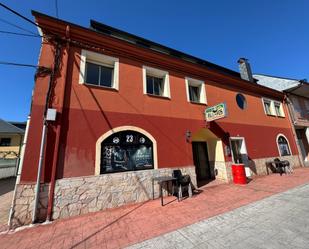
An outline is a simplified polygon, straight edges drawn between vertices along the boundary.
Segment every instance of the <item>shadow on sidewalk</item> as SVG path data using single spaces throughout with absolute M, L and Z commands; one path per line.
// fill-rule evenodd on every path
M 90 239 L 94 236 L 103 231 L 114 224 L 121 220 L 123 218 L 129 215 L 134 212 L 138 209 L 145 205 L 145 204 L 149 202 L 150 201 L 147 201 L 134 208 L 128 212 L 123 215 L 122 215 L 113 221 L 99 229 L 95 232 L 85 238 L 77 243 L 70 247 L 72 249 L 77 247 L 86 241 Z
M 14 190 L 16 178 L 15 177 L 11 177 L 11 178 L 0 179 L 0 196 L 4 195 L 5 194 Z

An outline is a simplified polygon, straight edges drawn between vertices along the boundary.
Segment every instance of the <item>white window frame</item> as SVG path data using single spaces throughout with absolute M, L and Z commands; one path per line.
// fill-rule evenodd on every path
M 111 88 L 117 90 L 119 90 L 119 59 L 117 58 L 98 53 L 86 50 L 82 50 L 81 53 L 80 69 L 79 80 L 79 84 L 85 84 L 98 87 L 107 88 Z M 107 67 L 109 67 L 113 68 L 112 86 L 110 87 L 91 84 L 86 82 L 86 62 L 88 62 Z
M 241 149 L 240 147 L 241 153 L 241 154 L 245 154 L 248 155 L 245 139 L 244 137 L 230 137 L 229 140 L 230 149 L 232 157 L 232 160 L 234 164 L 237 164 L 237 162 L 235 162 L 233 150 L 232 152 L 232 141 L 235 140 L 241 140 L 242 142 Z M 244 164 L 246 164 L 246 162 L 241 163 Z
M 287 156 L 291 156 L 293 155 L 291 149 L 289 142 L 289 141 L 286 136 L 281 133 L 279 134 L 278 134 L 276 138 L 276 142 L 279 154 L 280 158 L 282 156 L 281 153 L 281 152 L 278 141 L 279 137 L 281 136 L 285 138 L 287 142 L 289 149 L 290 155 L 285 155 Z
M 283 104 L 281 102 L 266 98 L 262 98 L 262 103 L 264 111 L 266 115 L 270 116 L 285 117 L 284 109 L 283 108 Z M 270 103 L 270 111 L 271 113 L 269 114 L 266 112 L 265 103 L 266 102 Z M 275 104 L 280 105 L 280 115 L 277 115 L 275 108 Z
M 195 79 L 189 77 L 185 77 L 185 85 L 186 89 L 187 101 L 193 103 L 207 104 L 207 99 L 206 95 L 205 82 L 201 80 Z M 190 99 L 189 86 L 191 86 L 198 87 L 200 92 L 199 93 L 199 100 L 198 102 L 192 101 Z
M 151 67 L 147 66 L 143 66 L 142 70 L 143 76 L 143 93 L 146 95 L 151 95 L 161 97 L 171 98 L 170 87 L 169 77 L 169 73 L 166 71 Z M 147 93 L 147 75 L 156 77 L 163 78 L 163 91 L 162 95 L 158 95 L 152 94 Z
M 278 117 L 285 117 L 285 116 L 282 103 L 277 101 L 273 101 L 275 113 Z M 279 105 L 279 109 L 280 113 L 281 114 L 277 115 L 275 107 L 275 105 Z
M 272 102 L 272 100 L 264 98 L 262 98 L 262 103 L 265 114 L 271 116 L 275 116 L 275 112 Z M 269 103 L 270 105 L 270 113 L 267 113 L 265 106 L 265 102 Z

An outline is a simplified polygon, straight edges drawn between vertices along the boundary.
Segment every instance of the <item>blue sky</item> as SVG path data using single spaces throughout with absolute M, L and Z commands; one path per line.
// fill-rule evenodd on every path
M 67 0 L 58 0 L 58 8 L 59 18 L 68 21 L 84 26 L 89 28 L 89 20 L 93 19 L 195 56 L 234 70 L 238 71 L 237 59 L 242 56 L 249 59 L 253 72 L 299 79 L 309 78 L 309 1 L 305 0 L 233 0 L 199 1 L 195 0 L 187 1 L 183 0 L 129 1 L 124 1 L 89 0 L 85 1 Z M 25 121 L 30 110 L 31 94 L 34 83 L 34 69 L 0 65 L 1 80 L 0 103 L 0 118 L 7 120 Z M 0 61 L 6 61 L 31 64 L 37 64 L 40 47 L 40 38 L 22 37 L 4 34 L 0 34 Z M 39 11 L 52 16 L 56 16 L 55 0 L 29 0 L 25 1 L 17 0 L 4 0 L 3 3 L 33 20 L 31 9 Z M 37 32 L 36 28 L 0 7 L 0 18 L 16 24 L 33 32 Z M 8 25 L 0 21 L 0 30 L 18 32 L 22 31 Z

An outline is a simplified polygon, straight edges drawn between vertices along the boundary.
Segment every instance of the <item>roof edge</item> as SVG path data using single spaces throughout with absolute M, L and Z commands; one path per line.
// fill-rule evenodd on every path
M 214 68 L 210 68 L 206 65 L 190 62 L 194 65 L 198 66 L 203 67 L 208 70 L 213 72 L 215 74 L 220 74 L 226 77 L 230 77 L 235 83 L 234 88 L 237 82 L 239 89 L 242 87 L 249 91 L 254 92 L 259 89 L 261 95 L 274 96 L 272 97 L 283 98 L 285 94 L 281 92 L 268 87 L 263 86 L 258 84 L 253 84 L 240 78 L 240 74 L 234 71 L 217 65 L 206 61 L 203 61 L 206 63 L 209 65 L 214 65 L 223 70 L 220 70 Z M 92 32 L 98 35 L 107 35 L 102 32 L 97 31 L 93 29 L 88 28 L 69 22 L 47 15 L 36 11 L 32 10 L 32 15 L 37 18 L 43 18 L 55 23 L 56 24 L 69 25 L 75 28 L 80 29 L 86 32 Z M 125 42 L 129 44 L 133 45 L 137 47 L 141 47 L 136 44 L 130 43 L 123 40 L 119 38 L 112 36 L 107 36 L 117 40 L 120 42 Z M 173 55 L 160 53 L 161 54 L 173 58 L 178 59 L 186 63 L 189 63 L 189 61 L 178 57 L 174 57 Z M 168 48 L 172 51 L 176 51 L 182 54 L 191 58 L 194 58 L 201 61 L 203 60 L 193 56 Z M 146 50 L 153 53 L 159 51 L 154 51 L 149 49 Z M 223 71 L 226 70 L 234 73 L 227 73 Z M 127 33 L 127 32 L 119 30 L 119 32 L 123 32 L 123 34 Z M 110 27 L 116 31 L 118 31 L 118 29 Z M 132 37 L 137 37 L 139 36 L 132 35 Z M 249 90 L 250 86 L 254 89 Z M 163 44 L 159 46 L 165 47 Z M 148 41 L 147 39 L 141 38 L 142 39 Z M 153 44 L 157 44 L 154 41 Z M 109 27 L 111 26 L 105 25 Z M 224 85 L 221 86 L 224 87 Z

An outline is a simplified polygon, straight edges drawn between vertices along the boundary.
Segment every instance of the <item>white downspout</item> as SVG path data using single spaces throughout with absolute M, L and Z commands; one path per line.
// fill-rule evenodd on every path
M 18 171 L 17 173 L 16 184 L 19 184 L 20 180 L 21 173 L 23 165 L 24 159 L 24 157 L 26 146 L 28 135 L 30 123 L 30 118 L 31 120 L 30 114 L 27 119 L 26 127 L 23 142 L 21 147 L 20 158 Z
M 40 189 L 40 184 L 41 174 L 44 156 L 44 154 L 46 135 L 47 125 L 45 117 L 44 116 L 43 123 L 42 135 L 41 139 L 40 150 L 39 162 L 38 166 L 37 179 L 36 183 L 35 194 L 34 205 L 32 215 L 32 223 L 35 223 L 36 219 L 36 214 L 38 205 Z

